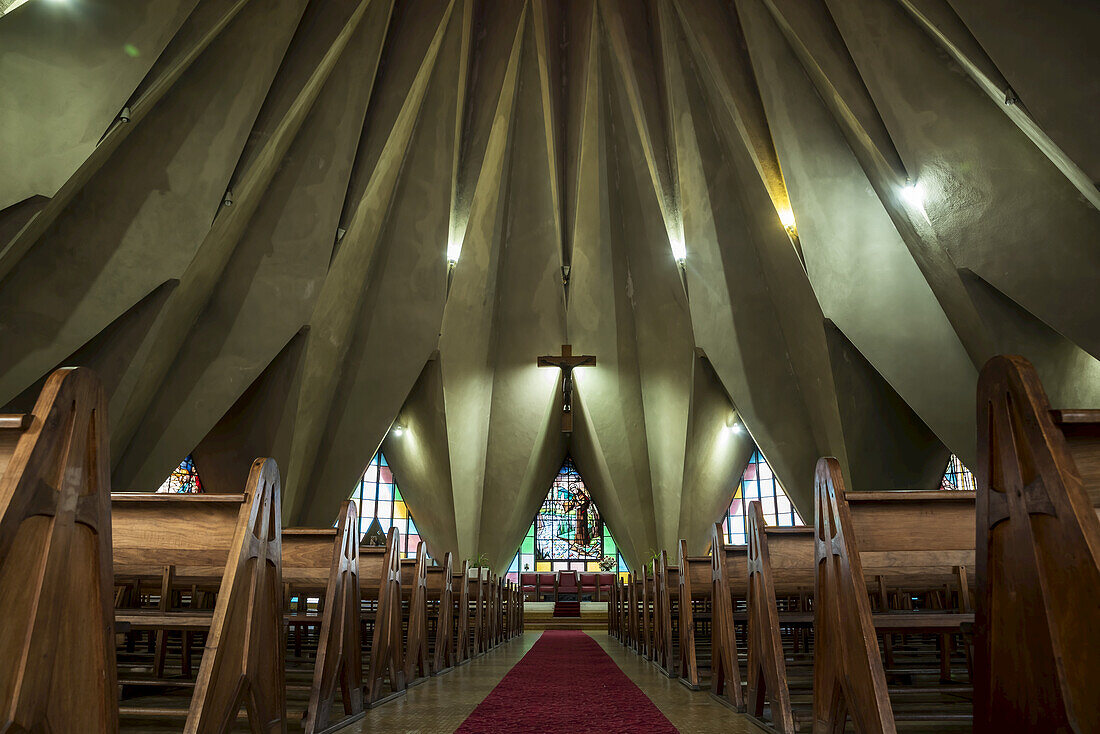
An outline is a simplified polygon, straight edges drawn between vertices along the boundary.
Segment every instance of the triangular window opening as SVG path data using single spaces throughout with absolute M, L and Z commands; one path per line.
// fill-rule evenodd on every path
M 192 493 L 203 493 L 202 484 L 192 456 L 188 455 L 180 464 L 165 480 L 161 486 L 157 489 L 155 493 L 187 494 Z
M 758 449 L 754 449 L 727 511 L 723 523 L 724 539 L 727 544 L 736 545 L 747 545 L 747 523 L 749 503 L 756 500 L 761 502 L 765 522 L 772 527 L 784 527 L 802 525 L 803 521 L 781 485 L 775 477 L 770 466 Z
M 385 537 L 391 527 L 396 527 L 400 534 L 400 553 L 402 558 L 415 558 L 417 546 L 421 539 L 418 529 L 402 496 L 394 475 L 384 455 L 379 449 L 365 469 L 350 497 L 357 505 L 361 536 L 369 533 L 377 516 L 381 539 L 380 545 L 385 544 Z
M 976 490 L 976 485 L 975 478 L 973 474 L 961 461 L 956 455 L 952 454 L 947 464 L 941 483 L 940 489 L 945 490 Z
M 520 572 L 551 572 L 563 570 L 575 570 L 587 573 L 627 572 L 626 564 L 571 458 L 566 457 L 515 556 L 506 575 L 510 581 L 518 582 Z

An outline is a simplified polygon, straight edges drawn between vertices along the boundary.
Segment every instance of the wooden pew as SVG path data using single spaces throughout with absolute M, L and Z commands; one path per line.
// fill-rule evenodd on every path
M 492 612 L 490 616 L 490 637 L 491 645 L 494 647 L 501 643 L 503 604 L 503 595 L 504 587 L 500 578 L 494 574 L 492 578 L 491 591 L 491 602 Z
M 849 716 L 858 731 L 894 732 L 897 721 L 966 722 L 970 720 L 969 686 L 919 685 L 909 692 L 921 695 L 921 705 L 899 708 L 891 701 L 906 691 L 889 689 L 879 645 L 878 636 L 892 634 L 955 636 L 974 621 L 974 614 L 962 612 L 871 612 L 870 595 L 875 590 L 868 581 L 882 575 L 907 594 L 940 588 L 956 579 L 964 595 L 969 583 L 966 569 L 974 567 L 974 492 L 959 491 L 845 492 L 838 461 L 828 456 L 818 461 L 815 477 L 815 560 L 816 568 L 814 642 L 814 726 L 824 731 L 840 731 Z M 949 648 L 945 644 L 939 656 L 950 665 Z M 942 663 L 930 672 L 943 676 Z M 917 672 L 905 671 L 906 676 L 916 677 Z
M 748 546 L 726 546 L 721 521 L 712 527 L 710 566 L 712 606 L 711 635 L 711 693 L 741 712 L 745 705 L 738 651 L 738 619 L 740 615 L 736 610 L 741 600 L 747 597 L 747 578 Z M 690 623 L 687 599 L 695 592 L 686 590 L 681 586 L 681 625 L 684 630 L 681 652 L 681 669 L 686 672 L 692 669 L 687 660 L 695 655 L 694 645 L 688 646 Z M 688 578 L 688 583 L 693 585 L 704 582 L 697 580 L 701 572 L 694 570 L 695 580 Z M 682 563 L 681 580 L 686 575 Z
M 643 627 L 644 649 L 643 656 L 650 661 L 654 661 L 655 639 L 655 624 L 657 616 L 655 578 L 653 571 L 653 564 L 651 560 L 643 566 L 643 577 L 644 581 L 643 592 Z
M 678 578 L 679 582 L 678 606 L 679 660 L 678 674 L 682 683 L 695 690 L 702 689 L 703 673 L 710 673 L 714 668 L 715 646 L 713 638 L 715 623 L 715 590 L 713 581 L 712 558 L 707 556 L 688 556 L 685 540 L 679 540 Z M 744 596 L 740 593 L 743 583 L 738 586 L 738 600 Z
M 607 634 L 619 640 L 620 644 L 624 640 L 619 637 L 619 631 L 618 590 L 618 582 L 612 585 L 607 593 Z
M 1100 410 L 1052 410 L 1033 366 L 1020 356 L 1001 356 L 991 359 L 982 370 L 978 383 L 977 617 L 975 641 L 975 729 L 979 732 L 1100 732 L 1100 702 L 1096 662 L 1100 657 L 1100 492 Z
M 0 731 L 117 732 L 117 695 L 111 554 L 109 448 L 106 399 L 96 376 L 90 370 L 65 368 L 50 374 L 30 415 L 0 415 L 0 620 Z
M 148 581 L 162 584 L 158 608 L 116 609 L 116 621 L 135 631 L 153 631 L 159 637 L 157 656 L 168 632 L 204 632 L 206 641 L 196 679 L 183 690 L 192 690 L 189 708 L 120 706 L 120 716 L 147 719 L 186 718 L 185 733 L 222 730 L 236 720 L 243 704 L 254 730 L 284 729 L 287 721 L 285 693 L 285 642 L 282 598 L 280 477 L 274 460 L 258 458 L 253 464 L 242 495 L 112 494 L 111 501 L 115 584 Z M 177 610 L 171 603 L 175 586 L 216 588 L 216 604 L 212 612 L 191 609 Z M 152 680 L 120 680 L 124 690 L 164 685 L 156 674 Z
M 364 647 L 364 664 L 368 670 L 363 684 L 369 706 L 376 706 L 404 693 L 407 687 L 403 657 L 401 568 L 400 563 L 400 535 L 396 528 L 390 528 L 385 546 L 377 547 L 360 542 L 359 561 L 361 640 Z
M 657 663 L 664 673 L 670 677 L 676 677 L 678 673 L 678 659 L 680 639 L 679 566 L 670 565 L 667 552 L 662 550 L 656 562 L 658 584 L 658 606 L 660 610 L 660 618 L 658 624 Z
M 476 657 L 487 651 L 488 647 L 486 636 L 488 609 L 488 578 L 487 580 L 488 569 L 480 567 L 469 568 L 470 584 L 469 604 L 471 608 L 470 617 L 471 623 L 470 632 L 470 657 Z
M 404 632 L 404 676 L 406 685 L 413 685 L 426 679 L 431 673 L 428 633 L 427 579 L 427 561 L 425 545 L 421 540 L 417 545 L 415 558 L 400 560 L 402 604 L 402 624 Z
M 662 632 L 661 623 L 661 587 L 658 575 L 658 563 L 656 557 L 646 564 L 646 586 L 649 593 L 649 644 L 646 650 L 646 658 L 655 665 L 659 657 L 657 650 L 664 645 L 664 641 L 661 637 Z
M 636 573 L 628 574 L 627 587 L 627 640 L 629 645 L 635 652 L 639 652 L 643 649 L 640 642 L 639 618 L 640 591 Z
M 618 625 L 618 635 L 621 643 L 629 647 L 631 643 L 630 638 L 629 595 L 629 583 L 628 585 L 629 573 L 624 577 L 620 577 L 617 583 L 617 594 L 619 614 Z
M 463 664 L 469 662 L 473 655 L 471 648 L 471 630 L 472 624 L 470 610 L 470 596 L 471 582 L 469 560 L 463 562 L 462 567 L 454 571 L 452 578 L 452 586 L 458 584 L 458 591 L 455 595 L 454 632 L 455 637 L 454 644 L 456 664 Z
M 797 643 L 797 629 L 812 628 L 813 614 L 800 608 L 791 609 L 788 603 L 781 608 L 777 600 L 803 599 L 815 584 L 814 528 L 809 526 L 769 527 L 765 523 L 760 501 L 754 501 L 749 504 L 748 523 L 748 640 L 747 714 L 763 721 L 766 703 L 770 706 L 771 722 L 764 722 L 781 734 L 794 734 L 796 727 L 787 670 L 787 658 L 812 665 L 812 659 L 801 656 L 783 641 L 782 629 L 791 630 L 792 642 Z
M 432 663 L 432 675 L 442 674 L 455 666 L 454 632 L 453 634 L 455 606 L 453 587 L 454 572 L 452 554 L 448 551 L 444 556 L 442 565 L 427 566 L 426 586 L 428 607 L 429 637 L 429 647 Z
M 285 528 L 282 535 L 282 567 L 284 584 L 300 597 L 316 594 L 321 598 L 320 615 L 306 613 L 288 615 L 288 622 L 292 630 L 309 624 L 319 629 L 316 649 L 312 660 L 306 660 L 302 672 L 309 677 L 308 699 L 302 724 L 303 730 L 309 734 L 327 729 L 338 721 L 332 715 L 339 689 L 344 716 L 342 723 L 350 723 L 365 714 L 362 685 L 362 655 L 360 635 L 360 595 L 358 518 L 355 502 L 343 501 L 336 527 L 329 529 L 303 528 Z M 295 677 L 294 663 L 300 661 L 290 658 L 287 665 L 288 699 L 295 690 L 291 682 Z

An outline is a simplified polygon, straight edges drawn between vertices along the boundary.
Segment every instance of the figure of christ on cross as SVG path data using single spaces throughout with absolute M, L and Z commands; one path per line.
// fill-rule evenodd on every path
M 538 356 L 536 364 L 540 367 L 559 367 L 562 372 L 562 433 L 571 433 L 573 429 L 572 408 L 572 389 L 573 385 L 572 372 L 573 368 L 581 366 L 596 366 L 596 357 L 591 355 L 572 356 L 572 345 L 566 344 L 561 346 L 561 355 Z

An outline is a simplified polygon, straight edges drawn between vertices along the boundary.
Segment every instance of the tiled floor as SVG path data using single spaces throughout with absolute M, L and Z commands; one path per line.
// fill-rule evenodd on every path
M 540 632 L 530 632 L 481 657 L 446 674 L 429 680 L 410 689 L 406 696 L 382 705 L 368 712 L 365 718 L 341 730 L 341 734 L 363 734 L 380 731 L 395 734 L 441 734 L 452 733 L 534 643 Z M 706 692 L 696 692 L 663 675 L 654 666 L 625 648 L 603 632 L 591 632 L 592 636 L 622 669 L 655 703 L 682 734 L 760 734 L 761 730 L 746 719 L 717 702 Z
M 766 731 L 755 725 L 750 720 L 715 700 L 708 691 L 692 691 L 675 679 L 669 678 L 650 662 L 626 648 L 615 639 L 604 633 L 590 633 L 623 671 L 657 706 L 682 734 L 762 734 Z

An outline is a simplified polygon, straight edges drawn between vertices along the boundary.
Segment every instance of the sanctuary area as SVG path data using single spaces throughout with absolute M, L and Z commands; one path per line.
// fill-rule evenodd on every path
M 0 734 L 657 733 L 1100 734 L 1100 1 L 1076 0 L 0 0 Z

